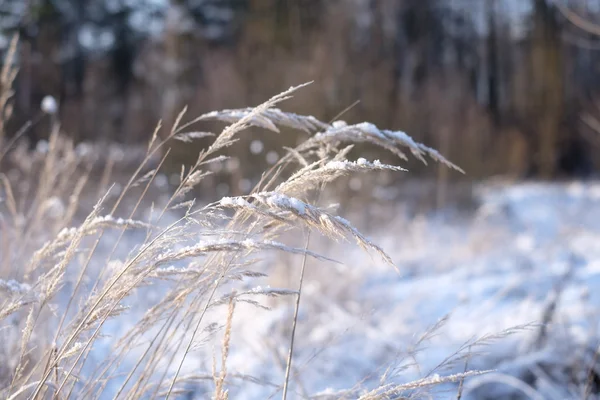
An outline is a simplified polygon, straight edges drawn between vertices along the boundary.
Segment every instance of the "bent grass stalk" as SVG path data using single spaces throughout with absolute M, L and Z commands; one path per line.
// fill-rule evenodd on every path
M 113 225 L 120 231 L 91 286 L 90 296 L 85 300 L 82 288 L 105 238 L 105 224 L 94 225 L 103 198 L 79 227 L 65 230 L 75 214 L 74 210 L 87 178 L 80 180 L 73 192 L 68 212 L 57 230 L 58 236 L 32 255 L 28 268 L 43 272 L 31 288 L 30 293 L 43 292 L 35 307 L 39 307 L 28 323 L 30 333 L 37 329 L 36 318 L 59 293 L 66 297 L 64 312 L 55 322 L 52 343 L 40 349 L 44 363 L 38 363 L 27 375 L 17 374 L 34 335 L 25 335 L 17 370 L 11 376 L 11 385 L 0 393 L 11 399 L 30 391 L 33 399 L 41 398 L 48 387 L 55 397 L 71 397 L 80 384 L 79 393 L 88 397 L 99 386 L 98 398 L 120 372 L 120 368 L 136 344 L 144 342 L 144 349 L 126 371 L 117 388 L 116 397 L 134 398 L 148 394 L 153 398 L 164 393 L 166 398 L 181 392 L 181 384 L 190 378 L 182 374 L 183 368 L 206 321 L 208 310 L 227 304 L 219 291 L 241 280 L 265 276 L 246 269 L 258 254 L 273 250 L 300 255 L 302 260 L 297 290 L 239 291 L 240 295 L 296 295 L 282 396 L 286 400 L 290 389 L 299 310 L 309 256 L 333 261 L 309 250 L 312 234 L 317 233 L 335 240 L 353 241 L 366 252 L 379 255 L 384 262 L 394 265 L 389 255 L 355 228 L 350 222 L 317 206 L 326 184 L 348 175 L 378 171 L 405 171 L 400 167 L 360 158 L 354 162 L 347 159 L 354 143 L 370 143 L 405 159 L 402 147 L 424 162 L 427 157 L 454 169 L 461 170 L 434 150 L 414 141 L 405 133 L 385 130 L 368 123 L 348 125 L 340 121 L 325 123 L 314 118 L 281 111 L 274 107 L 305 86 L 300 84 L 253 108 L 208 113 L 183 124 L 185 109 L 179 114 L 165 139 L 158 139 L 161 123 L 157 125 L 142 161 L 127 181 L 110 211 L 110 219 L 122 208 L 133 187 L 146 183 L 125 220 Z M 245 196 L 228 198 L 198 207 L 192 192 L 210 172 L 204 169 L 210 163 L 224 160 L 216 153 L 236 143 L 237 135 L 251 126 L 278 132 L 281 127 L 298 130 L 310 135 L 304 143 L 292 148 L 261 176 L 258 184 Z M 199 152 L 196 162 L 181 174 L 181 178 L 160 209 L 158 219 L 151 224 L 133 221 L 169 152 L 165 147 L 170 140 L 191 141 L 213 135 L 205 132 L 183 132 L 194 124 L 212 120 L 228 122 L 209 147 Z M 21 230 L 14 229 L 16 239 L 24 239 L 15 254 L 23 254 L 46 221 L 41 204 L 56 182 L 61 190 L 68 188 L 68 180 L 53 174 L 64 159 L 74 161 L 61 169 L 73 174 L 78 167 L 76 156 L 69 145 L 63 144 L 56 120 L 48 151 L 43 160 L 31 208 L 27 210 L 28 222 Z M 106 364 L 87 376 L 84 367 L 93 346 L 104 332 L 106 322 L 119 317 L 128 298 L 139 288 L 158 285 L 161 280 L 172 282 L 172 286 L 116 344 L 118 351 L 108 357 Z M 215 397 L 225 399 L 228 395 L 227 383 L 238 374 L 226 367 L 231 339 L 233 304 L 238 301 L 261 306 L 256 300 L 232 296 L 222 346 L 221 372 L 213 372 Z M 117 249 L 127 230 L 135 226 L 148 228 L 146 237 L 125 261 L 118 258 Z M 296 248 L 273 241 L 286 231 L 302 231 L 306 238 L 303 248 Z M 4 308 L 9 316 L 21 309 L 25 303 L 12 295 Z M 84 238 L 98 233 L 82 260 L 75 259 Z M 16 228 L 19 212 L 16 200 L 10 200 L 8 217 Z M 68 268 L 78 269 L 72 288 L 62 288 Z M 184 214 L 168 225 L 162 218 L 181 207 L 187 208 Z M 158 167 L 148 173 L 143 171 L 159 151 L 163 151 Z M 371 393 L 398 393 L 412 386 L 395 386 Z M 109 163 L 101 178 L 104 185 L 115 166 Z M 8 180 L 3 177 L 4 190 L 13 197 Z M 316 205 L 305 201 L 316 191 Z M 145 333 L 151 328 L 156 330 L 148 341 Z M 417 384 L 425 386 L 436 382 L 428 380 Z M 117 270 L 107 267 L 117 261 Z M 196 241 L 193 246 L 185 246 L 191 240 Z

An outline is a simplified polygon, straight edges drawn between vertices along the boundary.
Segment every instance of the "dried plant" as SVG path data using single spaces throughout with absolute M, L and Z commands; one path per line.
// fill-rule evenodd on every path
M 0 398 L 100 398 L 106 395 L 110 381 L 119 382 L 114 398 L 173 397 L 202 382 L 214 382 L 214 399 L 228 399 L 230 383 L 239 379 L 261 383 L 257 377 L 244 376 L 226 367 L 231 348 L 235 343 L 232 327 L 237 304 L 268 308 L 259 299 L 263 297 L 297 296 L 297 312 L 302 289 L 259 287 L 248 289 L 246 284 L 265 276 L 256 258 L 270 251 L 302 256 L 304 267 L 310 257 L 330 264 L 336 261 L 310 250 L 308 240 L 304 249 L 276 241 L 285 231 L 310 232 L 336 240 L 345 238 L 394 267 L 392 258 L 345 219 L 307 199 L 339 178 L 350 174 L 385 170 L 396 172 L 406 171 L 401 167 L 363 159 L 347 160 L 353 142 L 369 142 L 406 159 L 403 147 L 425 163 L 427 157 L 461 170 L 434 150 L 415 142 L 407 134 L 379 129 L 370 124 L 347 125 L 340 122 L 330 124 L 274 108 L 304 85 L 289 89 L 254 108 L 209 113 L 182 124 L 185 110 L 179 115 L 166 138 L 160 138 L 155 131 L 139 166 L 118 192 L 111 186 L 91 208 L 83 195 L 92 170 L 88 154 L 79 154 L 56 124 L 44 152 L 28 152 L 18 146 L 9 153 L 15 172 L 2 175 L 1 232 L 3 243 L 0 270 L 0 329 L 23 330 L 20 341 L 3 343 L 5 353 L 18 354 L 17 361 L 0 387 Z M 207 167 L 226 158 L 218 153 L 235 143 L 244 130 L 252 126 L 278 132 L 280 127 L 297 129 L 312 136 L 281 158 L 250 193 L 203 205 L 193 192 L 211 173 Z M 166 157 L 171 140 L 187 142 L 215 136 L 213 143 L 199 152 L 193 166 L 182 167 L 178 183 L 167 199 L 152 205 L 148 218 L 137 217 Z M 106 336 L 109 325 L 139 306 L 135 295 L 153 290 L 158 294 L 127 332 L 119 332 L 104 360 L 90 360 L 92 348 Z M 223 331 L 220 368 L 213 366 L 213 374 L 184 374 L 184 366 L 192 353 L 214 339 L 218 331 Z M 478 372 L 467 372 L 442 378 L 433 375 L 409 384 L 393 385 L 384 382 L 361 396 L 365 399 L 388 398 L 440 383 L 457 382 Z M 231 123 L 218 134 L 191 130 L 192 125 L 212 119 Z M 107 183 L 114 164 L 109 162 L 101 176 L 102 187 Z M 127 235 L 134 235 L 135 245 L 121 241 Z M 67 305 L 57 312 L 54 303 Z M 288 378 L 292 365 L 291 356 L 288 362 Z M 269 384 L 281 391 L 279 382 Z M 24 180 L 37 174 L 37 181 Z M 157 164 L 157 153 L 164 155 Z M 289 391 L 286 377 L 284 393 Z

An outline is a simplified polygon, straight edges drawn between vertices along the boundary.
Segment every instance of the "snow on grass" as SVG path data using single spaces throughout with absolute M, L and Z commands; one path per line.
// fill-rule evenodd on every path
M 330 262 L 310 259 L 300 311 L 292 386 L 288 399 L 303 398 L 301 393 L 320 394 L 322 398 L 355 398 L 382 385 L 400 385 L 412 382 L 445 382 L 444 377 L 463 372 L 469 353 L 468 370 L 496 370 L 495 375 L 467 378 L 463 399 L 526 397 L 532 391 L 544 399 L 575 398 L 566 371 L 581 363 L 581 350 L 597 344 L 598 317 L 600 273 L 600 183 L 560 185 L 532 184 L 509 186 L 484 185 L 477 191 L 482 203 L 469 217 L 448 218 L 438 215 L 419 215 L 411 219 L 390 217 L 367 234 L 390 254 L 400 273 L 348 244 L 331 245 L 313 240 L 309 249 L 345 263 L 343 267 L 332 268 Z M 263 399 L 280 396 L 293 310 L 293 297 L 265 297 L 257 300 L 271 311 L 243 302 L 236 306 L 228 361 L 230 399 Z M 239 295 L 258 292 L 268 295 L 294 295 L 300 259 L 267 252 L 255 270 L 269 273 L 270 277 L 248 281 L 248 287 L 238 287 Z M 102 359 L 111 349 L 111 336 L 120 337 L 158 296 L 155 288 L 139 289 L 127 317 L 108 322 L 103 333 L 107 339 L 95 343 L 92 356 Z M 184 365 L 182 374 L 211 374 L 213 356 L 219 354 L 220 336 L 199 340 Z M 458 380 L 431 389 L 435 398 L 456 398 Z M 269 199 L 303 215 L 310 205 L 282 196 Z M 552 301 L 556 306 L 542 341 L 540 325 Z M 225 308 L 210 310 L 205 321 L 223 324 Z M 249 206 L 248 200 L 239 197 L 221 199 L 221 206 Z M 199 382 L 189 398 L 204 398 L 211 383 Z M 166 265 L 154 272 L 161 276 L 187 272 L 174 265 Z M 13 292 L 21 290 L 18 282 L 6 281 L 0 287 Z M 143 232 L 132 231 L 122 244 L 126 249 L 128 240 L 134 243 Z M 117 381 L 103 395 L 110 399 L 121 384 Z M 141 356 L 132 351 L 124 372 Z M 303 247 L 301 234 L 288 245 Z M 361 216 L 347 215 L 348 221 L 361 221 Z M 532 373 L 537 380 L 525 382 Z M 351 224 L 338 216 L 339 223 Z
M 318 264 L 308 284 L 314 286 L 311 293 L 303 297 L 297 359 L 301 374 L 299 385 L 310 393 L 333 393 L 351 387 L 362 378 L 365 389 L 376 387 L 390 365 L 396 367 L 387 371 L 387 381 L 396 384 L 464 371 L 464 357 L 471 351 L 469 369 L 499 369 L 495 380 L 466 382 L 466 398 L 482 398 L 491 394 L 525 396 L 523 392 L 500 377 L 506 375 L 521 380 L 543 363 L 564 363 L 563 368 L 571 367 L 565 358 L 556 358 L 557 341 L 562 343 L 562 352 L 581 348 L 594 341 L 594 330 L 599 327 L 590 313 L 600 305 L 600 293 L 594 289 L 600 282 L 600 201 L 598 184 L 547 185 L 525 184 L 505 187 L 481 187 L 482 205 L 470 219 L 448 222 L 435 218 L 417 220 L 410 226 L 397 226 L 394 221 L 369 234 L 389 252 L 400 268 L 400 275 L 387 266 L 374 264 L 354 248 L 332 248 L 331 252 L 349 266 L 335 276 L 325 274 Z M 229 368 L 249 374 L 257 374 L 270 381 L 281 382 L 282 373 L 269 359 L 250 365 L 246 361 L 256 356 L 248 342 L 260 343 L 266 334 L 275 342 L 284 343 L 290 316 L 288 304 L 271 312 L 241 313 L 236 318 L 239 329 L 246 333 L 255 329 L 257 334 L 235 348 Z M 547 327 L 549 339 L 538 348 L 539 325 L 552 298 L 557 302 L 555 314 Z M 567 381 L 544 385 L 532 387 L 541 398 L 555 398 L 566 393 Z M 268 397 L 273 389 L 256 387 L 245 390 L 235 391 L 235 397 L 245 399 Z M 446 316 L 444 322 L 421 344 L 414 347 L 421 335 Z M 450 395 L 455 398 L 458 384 L 450 384 Z M 566 283 L 560 293 L 556 292 L 557 284 L 566 278 Z M 462 348 L 453 361 L 446 359 Z M 437 370 L 439 363 L 448 365 Z

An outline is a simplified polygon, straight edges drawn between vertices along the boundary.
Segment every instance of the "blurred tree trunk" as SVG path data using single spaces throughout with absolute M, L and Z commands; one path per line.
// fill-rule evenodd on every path
M 32 51 L 35 62 L 32 70 L 34 83 L 32 93 L 32 100 L 35 106 L 39 105 L 44 96 L 51 95 L 58 99 L 61 86 L 61 72 L 59 63 L 61 51 L 62 20 L 59 12 L 52 1 L 48 0 L 44 0 L 38 6 L 34 12 L 33 18 L 38 26 L 38 32 L 35 38 Z M 34 141 L 45 139 L 49 136 L 50 126 L 45 124 L 40 124 L 34 131 Z
M 404 8 L 402 25 L 404 29 L 404 34 L 407 40 L 407 51 L 411 56 L 413 62 L 409 64 L 408 68 L 413 70 L 407 72 L 405 76 L 409 79 L 408 88 L 409 93 L 414 93 L 420 85 L 424 83 L 430 74 L 434 66 L 442 55 L 437 47 L 442 45 L 442 25 L 437 17 L 435 10 L 436 4 L 436 0 L 410 0 L 405 2 Z
M 198 43 L 195 43 L 193 34 L 194 28 L 192 19 L 183 0 L 170 0 L 166 20 L 164 43 L 164 59 L 163 70 L 164 74 L 162 104 L 162 115 L 164 123 L 164 133 L 168 135 L 177 117 L 191 97 L 196 79 L 193 74 L 195 61 L 191 56 L 199 54 Z
M 202 71 L 201 62 L 205 49 L 205 43 L 198 35 L 199 29 L 185 0 L 170 0 L 165 19 L 165 26 L 163 39 L 162 80 L 159 85 L 162 90 L 160 97 L 160 106 L 162 122 L 162 129 L 160 133 L 163 138 L 170 134 L 179 115 L 185 107 L 191 106 L 194 96 L 201 88 Z M 176 141 L 172 141 L 170 145 L 170 159 L 164 166 L 168 169 L 172 168 L 179 169 L 181 164 L 190 165 L 195 163 L 198 155 L 198 146 Z M 190 115 L 185 115 L 179 126 L 191 119 Z
M 16 94 L 19 107 L 19 109 L 23 115 L 30 115 L 32 84 L 32 47 L 30 38 L 21 39 L 20 46 L 20 66 L 19 73 L 17 77 L 19 88 Z
M 112 140 L 120 140 L 131 141 L 131 132 L 127 129 L 128 125 L 130 94 L 130 90 L 133 83 L 133 66 L 136 55 L 136 49 L 133 42 L 134 33 L 129 26 L 129 22 L 132 12 L 131 8 L 125 8 L 114 15 L 115 44 L 110 51 L 112 67 L 113 81 L 115 81 L 114 96 L 115 98 L 111 123 L 113 132 Z
M 536 141 L 535 168 L 542 178 L 550 178 L 555 175 L 557 166 L 559 135 L 564 112 L 563 95 L 564 88 L 563 75 L 563 62 L 561 58 L 561 35 L 554 8 L 545 0 L 534 0 L 533 22 L 531 38 L 530 65 L 531 91 L 530 95 L 531 101 L 530 108 L 532 120 L 536 134 Z
M 398 7 L 394 16 L 396 27 L 392 41 L 392 60 L 391 83 L 388 96 L 389 112 L 387 121 L 387 126 L 394 127 L 397 121 L 397 114 L 399 110 L 400 102 L 400 94 L 404 60 L 405 38 L 401 29 L 400 28 L 402 21 L 402 8 Z
M 61 77 L 60 100 L 64 130 L 75 140 L 89 139 L 84 131 L 83 100 L 83 83 L 85 78 L 86 68 L 86 58 L 79 37 L 85 18 L 85 14 L 86 0 L 79 0 L 76 4 L 74 12 L 76 16 L 71 23 L 63 25 L 63 49 L 67 48 L 67 55 L 60 60 L 61 68 Z
M 32 84 L 32 38 L 29 31 L 30 31 L 32 25 L 31 4 L 31 0 L 26 0 L 24 1 L 26 12 L 21 23 L 19 41 L 20 39 L 20 69 L 17 77 L 19 90 L 16 93 L 19 110 L 25 115 L 30 115 Z
M 499 121 L 499 96 L 498 92 L 499 84 L 499 70 L 498 43 L 497 27 L 496 6 L 496 0 L 487 0 L 486 7 L 488 29 L 487 44 L 487 81 L 488 103 L 488 107 L 493 120 L 496 125 Z

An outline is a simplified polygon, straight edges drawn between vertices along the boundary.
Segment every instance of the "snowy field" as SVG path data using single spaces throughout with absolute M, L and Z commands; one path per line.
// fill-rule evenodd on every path
M 488 374 L 467 378 L 462 389 L 462 399 L 584 399 L 587 392 L 598 393 L 597 376 L 591 369 L 599 342 L 600 268 L 600 183 L 482 185 L 475 190 L 477 206 L 470 212 L 445 211 L 413 216 L 400 203 L 378 210 L 383 221 L 367 235 L 391 254 L 399 272 L 348 244 L 336 244 L 313 237 L 310 248 L 343 263 L 310 261 L 303 293 L 292 376 L 291 398 L 355 398 L 384 383 L 402 383 L 424 378 L 431 379 L 470 370 L 495 370 Z M 228 369 L 231 399 L 280 398 L 293 310 L 293 298 L 263 300 L 270 310 L 239 304 L 234 315 Z M 210 376 L 214 356 L 220 361 L 220 335 L 208 336 L 185 362 L 183 373 L 197 375 L 199 384 L 190 386 L 192 398 L 207 398 L 213 385 L 209 378 L 204 387 L 200 376 Z M 270 274 L 268 278 L 247 283 L 248 290 L 257 286 L 296 289 L 300 258 L 275 256 L 258 261 L 259 269 Z M 459 382 L 408 391 L 418 398 L 457 398 Z M 151 291 L 137 293 L 140 312 Z M 287 242 L 302 246 L 302 237 L 290 237 Z M 96 344 L 99 359 L 109 349 Z M 213 314 L 214 321 L 223 324 L 224 314 Z M 123 331 L 126 327 L 111 324 L 112 329 Z
M 600 338 L 600 181 L 561 183 L 481 184 L 472 189 L 473 197 L 440 210 L 417 211 L 419 200 L 391 188 L 374 193 L 371 200 L 356 185 L 353 191 L 362 197 L 337 210 L 390 255 L 397 270 L 375 255 L 371 257 L 353 243 L 335 242 L 313 234 L 309 249 L 339 262 L 309 259 L 302 294 L 288 399 L 370 399 L 395 398 L 474 399 L 600 399 L 599 342 Z M 294 296 L 271 297 L 260 295 L 273 290 L 288 294 L 297 289 L 302 257 L 284 252 L 255 251 L 250 269 L 267 275 L 230 280 L 217 294 L 226 300 L 232 289 L 248 293 L 239 297 L 233 314 L 226 382 L 230 399 L 260 399 L 281 398 L 294 309 Z M 193 315 L 179 328 L 172 329 L 182 336 L 171 338 L 173 359 L 159 360 L 158 369 L 165 371 L 167 383 L 176 372 L 183 348 L 174 347 L 178 343 L 192 343 L 179 376 L 186 386 L 179 385 L 177 399 L 209 399 L 215 390 L 213 364 L 221 368 L 221 352 L 227 317 L 227 301 L 209 309 L 198 335 L 191 340 Z M 127 312 L 106 321 L 79 375 L 81 383 L 97 380 L 99 368 L 115 351 L 115 345 L 173 286 L 175 281 L 157 279 L 132 291 L 120 304 L 129 308 Z M 99 242 L 76 304 L 88 299 L 97 274 L 112 274 L 147 240 L 144 229 L 127 230 L 121 238 L 118 230 L 107 230 Z M 141 333 L 141 341 L 129 348 L 122 363 L 107 374 L 111 377 L 96 399 L 113 399 L 166 318 L 160 316 Z M 66 274 L 64 285 L 51 305 L 55 317 L 63 314 L 85 258 L 83 251 Z M 22 329 L 16 316 L 1 331 L 4 354 L 10 359 L 12 345 L 20 343 Z M 47 349 L 56 328 L 51 318 L 46 326 L 41 318 L 32 341 Z M 302 249 L 306 242 L 301 230 L 287 232 L 276 240 Z M 467 371 L 487 371 L 455 382 L 438 384 L 447 377 Z M 161 208 L 165 179 L 157 179 L 155 212 Z M 320 206 L 341 200 L 345 195 L 330 192 Z M 166 226 L 182 216 L 170 210 L 161 221 Z M 397 384 L 407 389 L 386 397 L 379 394 Z M 151 206 L 141 210 L 139 219 L 153 221 Z M 81 246 L 88 250 L 96 239 L 88 236 Z M 74 398 L 88 398 L 81 393 L 76 386 Z M 199 231 L 189 238 L 193 241 L 202 236 Z

